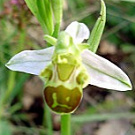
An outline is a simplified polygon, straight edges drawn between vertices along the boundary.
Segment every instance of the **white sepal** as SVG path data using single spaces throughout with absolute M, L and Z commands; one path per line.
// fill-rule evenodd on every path
M 82 59 L 83 63 L 87 70 L 90 77 L 90 81 L 89 84 L 104 88 L 109 89 L 124 91 L 133 89 L 132 88 L 132 85 L 127 75 L 119 68 L 115 65 L 109 61 L 95 54 L 88 50 L 84 50 L 82 54 Z
M 19 53 L 12 57 L 6 65 L 6 67 L 7 67 L 11 70 L 15 71 L 19 71 L 32 74 L 39 75 L 42 70 L 51 62 L 51 58 L 53 54 L 54 48 L 55 47 L 50 47 L 45 49 L 39 50 L 29 50 L 23 51 Z
M 81 23 L 79 23 L 76 21 L 74 22 L 73 22 L 67 27 L 65 31 L 73 38 L 74 43 L 78 44 L 79 43 L 83 42 L 84 39 L 88 39 L 90 35 L 89 29 L 88 28 L 85 24 Z

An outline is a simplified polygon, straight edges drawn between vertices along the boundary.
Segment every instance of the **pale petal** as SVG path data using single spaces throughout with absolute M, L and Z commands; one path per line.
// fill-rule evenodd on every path
M 73 22 L 67 27 L 65 31 L 73 38 L 75 44 L 76 43 L 81 43 L 84 39 L 88 39 L 90 34 L 88 27 L 84 24 L 83 23 L 79 23 L 76 21 L 74 22 Z
M 39 75 L 42 70 L 50 63 L 52 55 L 53 55 L 54 47 L 48 47 L 50 48 L 39 50 L 29 50 L 23 51 L 19 53 L 12 57 L 8 63 L 6 65 L 9 69 L 15 71 L 19 71 L 32 74 Z
M 84 50 L 82 54 L 82 59 L 83 63 L 87 70 L 90 76 L 90 82 L 89 84 L 104 88 L 110 89 L 124 91 L 133 89 L 130 81 L 127 75 L 119 68 L 115 65 L 109 61 L 95 54 L 88 50 Z

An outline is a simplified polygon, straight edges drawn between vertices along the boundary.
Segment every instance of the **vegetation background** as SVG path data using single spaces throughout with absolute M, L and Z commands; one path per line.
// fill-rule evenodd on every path
M 43 85 L 42 81 L 37 76 L 29 75 L 28 74 L 10 71 L 5 66 L 5 65 L 11 57 L 22 50 L 31 49 L 41 49 L 46 47 L 46 43 L 43 39 L 43 33 L 39 24 L 27 7 L 24 0 L 0 0 L 0 135 L 47 135 L 47 126 L 48 120 L 46 116 L 45 106 L 42 95 Z M 72 116 L 72 135 L 135 135 L 135 95 L 134 91 L 135 81 L 135 0 L 105 0 L 107 8 L 107 20 L 106 25 L 100 46 L 97 53 L 110 60 L 124 70 L 128 75 L 132 81 L 133 87 L 133 91 L 121 92 L 97 88 L 98 87 L 88 86 L 84 91 L 84 97 L 80 106 Z M 85 23 L 91 31 L 99 15 L 100 7 L 100 2 L 95 0 L 64 0 L 64 12 L 63 21 L 61 29 L 63 29 L 71 22 L 75 20 Z M 54 135 L 59 135 L 60 127 L 60 117 L 57 115 L 51 112 Z

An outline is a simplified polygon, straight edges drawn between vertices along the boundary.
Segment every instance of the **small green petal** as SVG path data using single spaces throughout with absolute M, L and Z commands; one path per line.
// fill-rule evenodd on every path
M 44 36 L 45 41 L 46 41 L 50 44 L 55 46 L 57 41 L 57 39 L 51 36 L 47 35 Z

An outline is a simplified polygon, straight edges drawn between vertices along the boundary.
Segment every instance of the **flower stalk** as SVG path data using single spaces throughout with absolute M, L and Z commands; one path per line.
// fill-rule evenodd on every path
M 69 114 L 62 114 L 61 117 L 61 135 L 70 135 L 71 133 L 71 115 Z
M 53 127 L 51 113 L 49 107 L 48 108 L 47 104 L 45 104 L 45 109 L 44 116 L 45 114 L 43 124 L 47 126 L 47 131 L 48 135 L 53 135 Z M 44 122 L 45 122 L 45 123 L 44 124 Z

